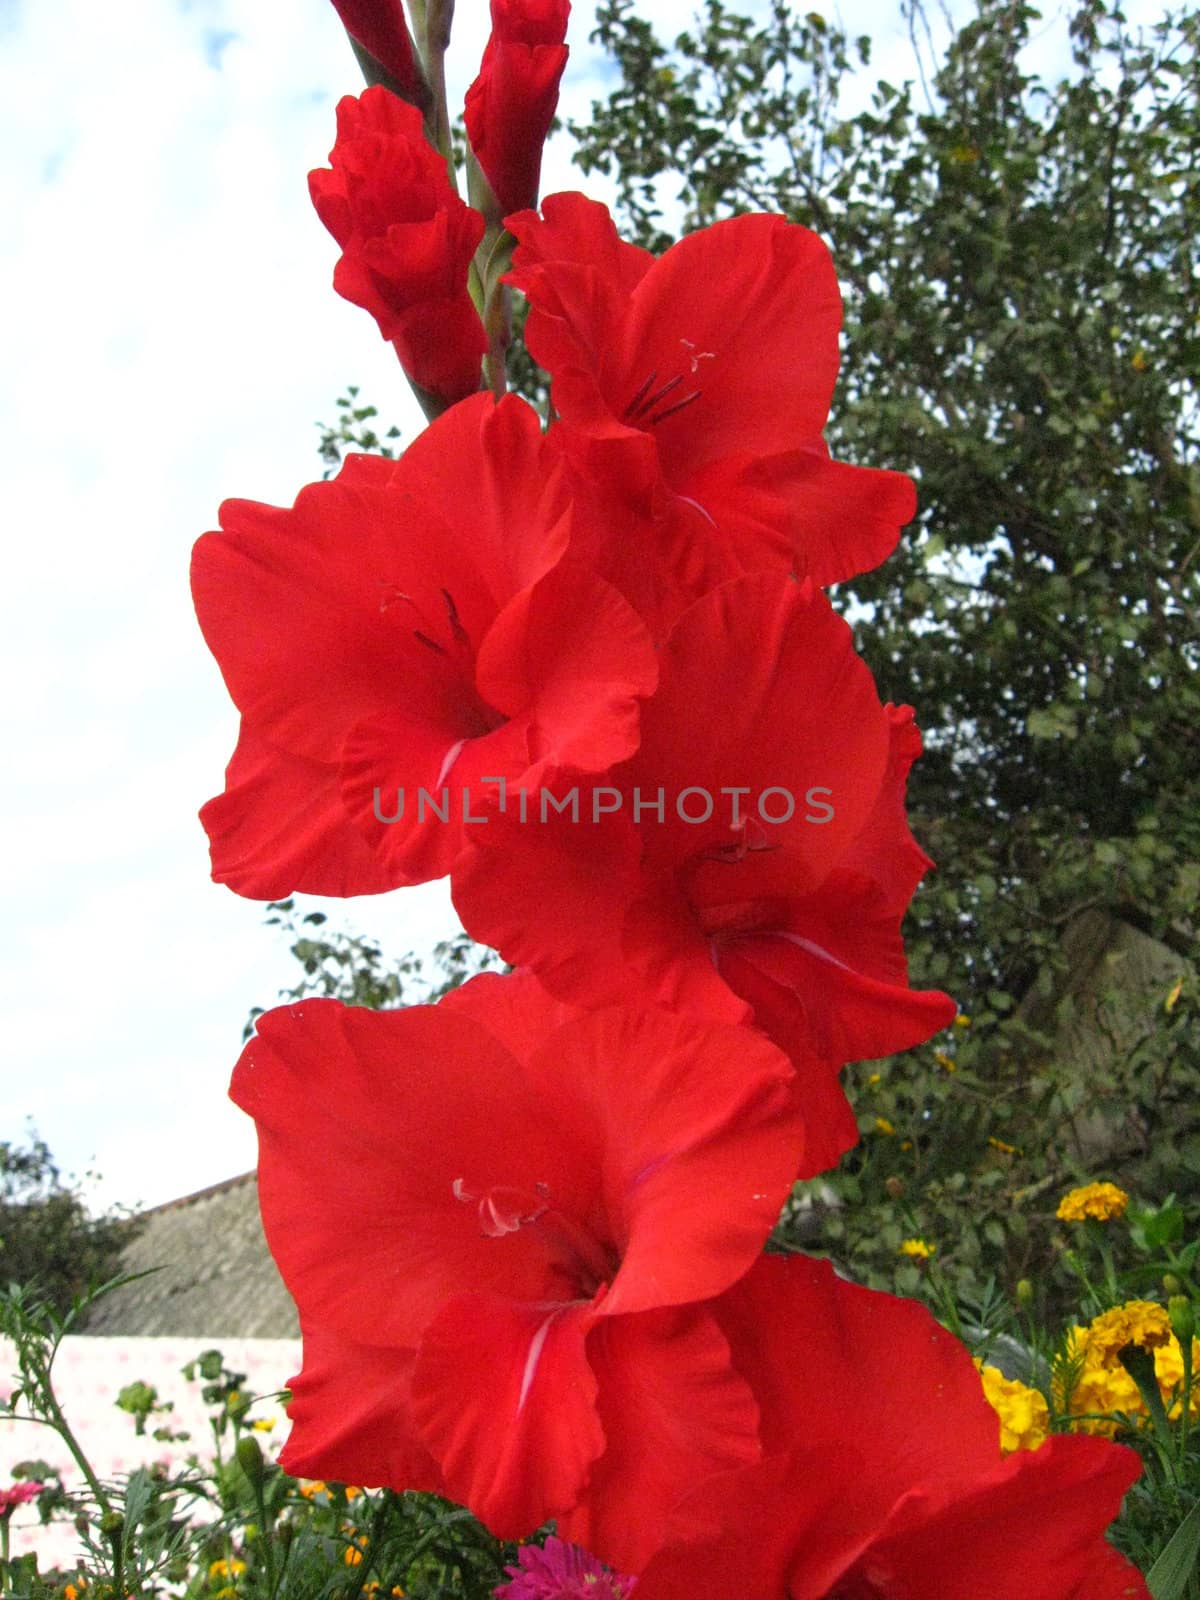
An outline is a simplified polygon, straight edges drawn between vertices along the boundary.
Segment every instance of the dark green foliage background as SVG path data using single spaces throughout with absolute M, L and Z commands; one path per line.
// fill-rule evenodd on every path
M 65 1314 L 76 1296 L 117 1275 L 120 1253 L 129 1236 L 130 1220 L 115 1214 L 92 1217 L 77 1185 L 64 1179 L 45 1144 L 31 1128 L 24 1143 L 0 1141 L 0 1288 L 7 1284 L 36 1284 L 43 1298 L 58 1314 Z

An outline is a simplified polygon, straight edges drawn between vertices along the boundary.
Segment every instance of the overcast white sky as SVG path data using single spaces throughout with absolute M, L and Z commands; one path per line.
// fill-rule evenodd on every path
M 337 299 L 328 285 L 336 251 L 308 204 L 305 173 L 328 156 L 337 97 L 362 86 L 329 0 L 0 0 L 0 252 L 4 569 L 0 621 L 8 765 L 3 782 L 0 1139 L 17 1139 L 30 1116 L 66 1171 L 100 1170 L 97 1201 L 157 1204 L 249 1168 L 255 1159 L 252 1125 L 224 1097 L 246 1014 L 293 980 L 294 964 L 256 906 L 212 884 L 196 808 L 219 787 L 236 720 L 192 617 L 185 573 L 191 544 L 228 495 L 286 504 L 319 473 L 314 422 L 333 417 L 335 396 L 351 381 L 410 434 L 420 424 L 394 359 L 367 315 Z M 395 951 L 428 947 L 457 926 L 443 887 L 328 908 Z M 842 0 L 846 21 L 880 41 L 876 70 L 901 77 L 902 31 L 887 0 Z M 598 88 L 604 64 L 586 43 L 592 5 L 576 7 L 565 107 L 579 117 Z M 486 39 L 486 0 L 459 0 L 455 29 L 459 99 Z M 574 187 L 565 140 L 548 160 L 546 190 Z M 686 25 L 693 0 L 645 0 L 656 21 Z

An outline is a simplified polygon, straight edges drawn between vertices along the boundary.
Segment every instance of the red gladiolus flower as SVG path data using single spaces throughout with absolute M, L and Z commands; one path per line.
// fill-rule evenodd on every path
M 443 158 L 425 141 L 421 113 L 380 86 L 341 100 L 337 108 L 338 137 L 330 156 L 332 168 L 310 172 L 309 185 L 315 209 L 343 251 L 334 273 L 334 287 L 341 296 L 372 313 L 414 384 L 449 405 L 479 390 L 486 336 L 467 289 L 468 268 L 484 232 L 484 219 L 453 192 Z
M 566 769 L 600 773 L 637 746 L 638 700 L 655 687 L 657 660 L 643 626 L 614 589 L 560 558 L 566 542 L 566 505 L 553 447 L 525 402 L 480 395 L 450 410 L 415 440 L 399 462 L 352 456 L 334 481 L 305 488 L 291 511 L 235 500 L 222 507 L 223 530 L 197 542 L 192 586 L 200 623 L 242 717 L 242 732 L 223 794 L 201 812 L 212 846 L 214 878 L 253 898 L 277 899 L 295 890 L 331 894 L 370 893 L 443 875 L 452 868 L 498 781 L 537 783 Z
M 710 1480 L 675 1509 L 675 1538 L 647 1564 L 637 1581 L 636 1600 L 671 1600 L 698 1593 L 745 1593 L 759 1600 L 1017 1600 L 1149 1600 L 1144 1580 L 1102 1537 L 1140 1468 L 1136 1453 L 1103 1440 L 1057 1436 L 1034 1451 L 1001 1457 L 995 1419 L 968 1354 L 920 1305 L 841 1282 L 827 1262 L 767 1256 L 718 1303 L 717 1314 L 761 1406 L 765 1460 Z
M 841 304 L 833 262 L 818 236 L 777 216 L 751 215 L 723 221 L 686 237 L 659 258 L 620 241 L 606 208 L 575 193 L 547 197 L 541 217 L 529 210 L 506 220 L 519 242 L 509 278 L 530 300 L 525 337 L 532 355 L 553 375 L 552 395 L 585 476 L 604 484 L 620 483 L 638 514 L 656 519 L 658 561 L 674 574 L 684 601 L 738 572 L 768 566 L 789 569 L 823 586 L 874 568 L 889 554 L 916 507 L 913 486 L 904 476 L 832 462 L 821 437 L 837 372 Z M 645 606 L 645 557 L 594 529 L 587 557 L 639 607 Z M 660 632 L 680 607 L 647 617 Z
M 297 1382 L 292 1435 L 281 1459 L 289 1471 L 401 1488 L 439 1486 L 507 1538 L 582 1506 L 595 1555 L 626 1572 L 647 1559 L 669 1508 L 699 1478 L 758 1458 L 757 1413 L 746 1386 L 729 1365 L 727 1343 L 703 1302 L 735 1281 L 756 1257 L 790 1187 L 804 1133 L 792 1106 L 786 1057 L 746 1030 L 701 1026 L 665 1013 L 610 1009 L 573 1017 L 526 975 L 486 975 L 434 1006 L 380 1014 L 316 1000 L 266 1014 L 235 1070 L 231 1095 L 258 1122 L 260 1195 L 267 1238 L 314 1347 Z
M 455 879 L 455 904 L 472 935 L 497 947 L 509 961 L 532 967 L 554 992 L 584 1005 L 636 994 L 674 1010 L 729 1022 L 755 1021 L 793 1060 L 809 1127 L 805 1176 L 830 1166 L 857 1138 L 856 1124 L 836 1079 L 843 1062 L 905 1050 L 952 1021 L 955 1007 L 946 995 L 909 990 L 899 923 L 927 861 L 908 831 L 902 799 L 908 768 L 920 745 L 909 711 L 881 706 L 868 667 L 854 654 L 850 632 L 818 590 L 761 572 L 720 587 L 687 611 L 660 652 L 660 687 L 642 708 L 640 746 L 627 762 L 578 793 L 577 812 L 521 811 L 510 795 L 505 814 L 474 834 Z
M 564 43 L 570 9 L 569 0 L 491 0 L 492 30 L 477 77 L 466 93 L 464 119 L 470 145 L 497 199 L 500 216 L 536 205 L 543 147 L 557 104 L 559 84 L 569 54 Z
M 418 104 L 428 97 L 428 89 L 416 62 L 401 0 L 332 0 L 343 26 L 354 40 L 388 72 L 412 102 Z

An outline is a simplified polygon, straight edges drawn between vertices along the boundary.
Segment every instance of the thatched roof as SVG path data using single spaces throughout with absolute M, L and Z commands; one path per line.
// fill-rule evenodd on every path
M 103 1297 L 89 1316 L 86 1332 L 93 1335 L 126 1336 L 197 1336 L 207 1338 L 296 1338 L 300 1334 L 296 1310 L 268 1252 L 259 1215 L 256 1173 L 250 1172 L 143 1213 L 122 1256 L 121 1270 L 132 1273 L 160 1269 Z

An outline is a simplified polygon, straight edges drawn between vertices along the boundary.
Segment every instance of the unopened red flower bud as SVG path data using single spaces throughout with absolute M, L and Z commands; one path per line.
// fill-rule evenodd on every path
M 338 132 L 329 168 L 309 173 L 310 191 L 317 213 L 344 252 L 334 271 L 334 290 L 374 315 L 383 337 L 392 342 L 406 374 L 417 388 L 447 406 L 478 390 L 487 340 L 468 291 L 468 269 L 485 228 L 484 219 L 454 194 L 444 160 L 426 140 L 420 112 L 380 87 L 369 88 L 358 98 L 345 97 L 337 107 Z
M 386 71 L 393 81 L 392 87 L 413 104 L 423 107 L 429 102 L 429 90 L 416 59 L 401 0 L 333 0 L 334 7 L 352 40 Z
M 537 202 L 543 146 L 557 105 L 559 84 L 568 54 L 564 41 L 569 13 L 569 0 L 491 0 L 492 31 L 476 79 L 467 92 L 463 114 L 469 142 L 498 203 L 497 218 L 533 207 Z

